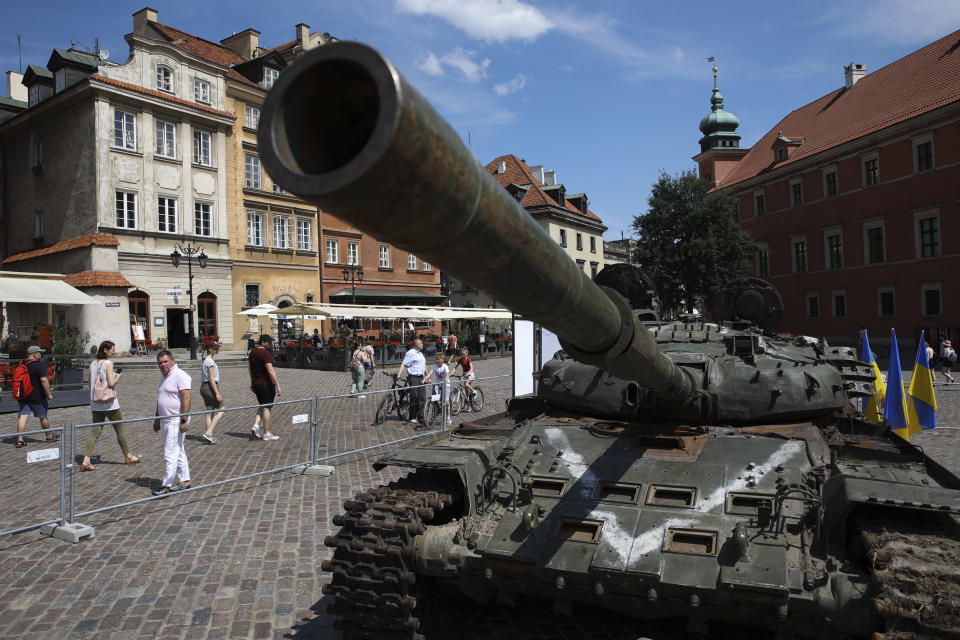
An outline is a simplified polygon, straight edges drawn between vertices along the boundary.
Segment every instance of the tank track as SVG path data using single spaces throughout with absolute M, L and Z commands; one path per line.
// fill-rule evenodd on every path
M 887 630 L 874 634 L 874 640 L 936 640 L 960 639 L 960 527 L 951 515 L 943 514 L 921 514 L 914 511 L 873 519 L 861 528 L 861 539 L 877 591 L 874 606 L 877 617 L 887 620 Z
M 452 494 L 417 489 L 424 484 L 414 475 L 389 485 L 358 493 L 355 498 L 344 502 L 345 513 L 334 517 L 333 523 L 341 527 L 340 532 L 325 539 L 325 546 L 335 549 L 332 559 L 322 562 L 322 569 L 333 574 L 332 581 L 323 587 L 323 594 L 336 596 L 336 602 L 327 610 L 338 617 L 334 627 L 346 638 L 373 638 L 389 640 L 423 640 L 418 598 L 422 599 L 423 588 L 411 566 L 413 540 L 438 513 L 454 503 Z

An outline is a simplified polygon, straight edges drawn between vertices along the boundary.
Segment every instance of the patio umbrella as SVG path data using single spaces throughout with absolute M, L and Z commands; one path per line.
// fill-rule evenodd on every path
M 249 309 L 238 312 L 236 315 L 241 316 L 260 317 L 268 315 L 269 312 L 278 308 L 276 306 L 269 303 L 263 303 Z
M 291 316 L 295 316 L 299 315 L 301 320 L 300 331 L 303 332 L 304 322 L 304 316 L 310 316 L 314 319 L 321 319 L 331 315 L 316 307 L 303 303 L 270 310 L 267 315 L 274 318 L 281 319 Z M 302 367 L 305 355 L 303 348 L 303 342 L 301 337 L 298 342 L 300 354 L 299 362 Z

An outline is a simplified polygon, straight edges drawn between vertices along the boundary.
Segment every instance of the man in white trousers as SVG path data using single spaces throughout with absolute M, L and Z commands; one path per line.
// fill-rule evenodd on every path
M 160 488 L 153 491 L 153 495 L 165 495 L 190 487 L 189 465 L 184 446 L 185 437 L 190 420 L 190 416 L 175 417 L 179 414 L 190 412 L 192 378 L 177 366 L 171 353 L 167 350 L 162 350 L 157 357 L 158 366 L 163 375 L 158 389 L 157 418 L 153 424 L 154 431 L 162 431 L 165 469 Z M 180 485 L 173 484 L 177 475 L 180 479 Z

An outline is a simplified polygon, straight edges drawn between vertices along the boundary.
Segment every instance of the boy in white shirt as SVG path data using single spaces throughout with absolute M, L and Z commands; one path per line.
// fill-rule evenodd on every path
M 428 383 L 432 377 L 436 377 L 436 382 L 433 388 L 434 394 L 441 394 L 441 404 L 446 407 L 446 418 L 445 425 L 448 426 L 452 424 L 450 405 L 449 368 L 445 362 L 445 355 L 442 353 L 437 353 L 437 362 L 431 369 L 423 379 L 423 383 Z

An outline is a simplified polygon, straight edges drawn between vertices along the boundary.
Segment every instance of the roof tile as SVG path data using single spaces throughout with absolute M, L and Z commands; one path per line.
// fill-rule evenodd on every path
M 191 101 L 185 100 L 157 90 L 148 89 L 141 86 L 121 81 L 98 74 L 92 74 L 89 78 L 105 82 L 109 84 L 156 97 L 172 102 L 191 107 L 213 114 L 231 118 L 235 118 L 234 114 L 229 112 L 216 109 Z
M 91 287 L 132 287 L 133 285 L 123 276 L 121 272 L 107 271 L 85 271 L 65 275 L 63 279 L 66 283 L 74 287 L 80 288 Z
M 14 254 L 9 256 L 2 261 L 3 264 L 7 264 L 85 247 L 94 246 L 119 246 L 119 242 L 113 235 L 100 233 L 92 233 L 59 242 L 47 247 Z
M 542 189 L 544 185 L 534 178 L 530 167 L 523 161 L 511 154 L 496 158 L 486 166 L 487 171 L 492 174 L 499 184 L 506 188 L 509 184 L 524 185 L 531 185 L 521 203 L 524 207 L 548 205 L 563 208 L 576 215 L 584 216 L 602 224 L 601 218 L 588 209 L 586 215 L 571 203 L 566 201 L 562 206 Z M 501 173 L 496 172 L 501 161 L 505 162 L 505 171 Z

